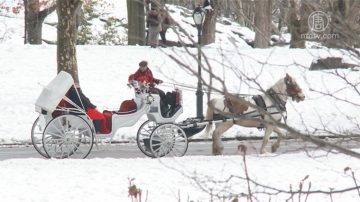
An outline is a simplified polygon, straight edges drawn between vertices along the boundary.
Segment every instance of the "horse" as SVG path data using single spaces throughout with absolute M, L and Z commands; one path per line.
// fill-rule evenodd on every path
M 237 125 L 245 127 L 251 127 L 264 128 L 265 131 L 260 152 L 262 154 L 267 152 L 265 148 L 269 140 L 270 135 L 274 130 L 278 135 L 277 141 L 272 146 L 272 152 L 276 152 L 280 145 L 282 134 L 280 130 L 276 125 L 277 122 L 286 119 L 286 103 L 288 98 L 292 98 L 292 100 L 297 102 L 304 101 L 305 97 L 300 87 L 297 83 L 295 79 L 288 74 L 286 76 L 278 81 L 264 93 L 260 95 L 241 97 L 239 98 L 234 95 L 226 95 L 224 99 L 211 99 L 208 103 L 208 107 L 205 120 L 209 120 L 204 133 L 208 136 L 212 127 L 211 120 L 214 120 L 214 117 L 219 117 L 225 121 L 217 124 L 216 127 L 212 134 L 213 145 L 212 146 L 212 151 L 213 155 L 221 155 L 224 148 L 221 141 L 222 134 L 236 124 Z M 236 117 L 233 119 L 229 119 L 229 117 Z

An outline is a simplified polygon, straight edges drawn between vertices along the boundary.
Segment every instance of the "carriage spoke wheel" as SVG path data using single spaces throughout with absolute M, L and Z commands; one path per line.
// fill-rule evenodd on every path
M 147 156 L 152 157 L 154 157 L 150 149 L 150 136 L 153 131 L 158 125 L 157 123 L 153 121 L 147 120 L 140 126 L 137 132 L 137 136 L 136 141 L 137 139 L 137 144 L 141 152 Z
M 47 155 L 51 158 L 74 158 L 78 159 L 82 158 L 86 158 L 90 152 L 92 148 L 94 140 L 93 132 L 89 124 L 82 117 L 74 115 L 62 115 L 50 121 L 46 127 L 44 131 L 42 140 L 44 149 Z
M 182 156 L 186 153 L 188 146 L 188 140 L 186 135 L 183 129 L 178 126 L 174 124 L 163 124 L 155 128 L 150 137 L 150 149 L 154 157 L 172 156 L 176 156 L 178 157 Z
M 32 126 L 31 133 L 31 140 L 32 144 L 37 152 L 41 155 L 46 158 L 50 158 L 49 157 L 46 153 L 43 146 L 42 141 L 43 132 L 45 127 L 45 123 L 42 123 L 40 119 L 41 119 L 40 115 L 34 122 Z

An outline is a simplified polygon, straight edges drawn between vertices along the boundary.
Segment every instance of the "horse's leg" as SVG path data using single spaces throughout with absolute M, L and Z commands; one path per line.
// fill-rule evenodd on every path
M 283 135 L 280 130 L 279 128 L 275 127 L 274 128 L 274 132 L 276 132 L 278 136 L 277 139 L 277 140 L 272 146 L 272 152 L 276 152 L 280 145 L 281 140 L 283 136 Z
M 265 133 L 263 138 L 263 142 L 261 147 L 260 152 L 262 154 L 266 153 L 266 148 L 265 148 L 269 140 L 271 132 L 272 134 L 274 127 L 275 126 L 271 126 L 269 125 L 265 127 Z
M 224 147 L 222 143 L 221 138 L 222 134 L 227 131 L 227 130 L 233 126 L 233 122 L 226 122 L 219 124 L 214 131 L 212 135 L 213 144 L 212 147 L 212 151 L 213 155 L 221 155 L 223 152 Z

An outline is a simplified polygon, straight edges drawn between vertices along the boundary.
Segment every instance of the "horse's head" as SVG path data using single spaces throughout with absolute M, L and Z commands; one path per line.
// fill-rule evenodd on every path
M 297 102 L 303 101 L 305 99 L 305 95 L 303 94 L 302 90 L 298 84 L 297 83 L 295 79 L 288 74 L 286 74 L 286 78 L 285 76 L 284 80 L 286 87 L 286 91 L 287 95 Z

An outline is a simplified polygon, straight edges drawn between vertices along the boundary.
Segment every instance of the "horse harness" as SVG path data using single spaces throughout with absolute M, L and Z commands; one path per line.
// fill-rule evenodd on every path
M 268 111 L 268 108 L 275 107 L 279 110 L 279 113 L 284 112 L 286 112 L 286 101 L 283 101 L 275 91 L 275 90 L 271 88 L 266 91 L 266 95 L 269 96 L 274 105 L 272 106 L 266 106 L 265 102 L 262 96 L 260 95 L 256 95 L 252 97 L 252 98 L 257 106 L 265 111 Z M 228 108 L 230 113 L 234 113 L 235 112 L 231 96 L 225 96 L 224 105 L 224 107 Z M 264 115 L 262 114 L 261 113 L 261 118 L 264 119 Z M 241 114 L 236 114 L 239 115 L 243 115 L 243 112 L 239 113 Z
M 266 95 L 269 96 L 276 108 L 281 112 L 286 112 L 286 101 L 283 101 L 275 91 L 275 90 L 271 88 L 266 91 Z
M 224 105 L 225 108 L 222 110 L 225 110 L 226 106 L 228 108 L 230 113 L 234 113 L 232 101 L 231 103 L 231 97 L 227 96 L 225 96 Z
M 264 110 L 265 111 L 267 111 L 267 107 L 263 98 L 261 95 L 256 95 L 252 97 L 252 98 L 258 107 Z M 262 114 L 261 113 L 261 118 L 264 119 L 264 115 Z

